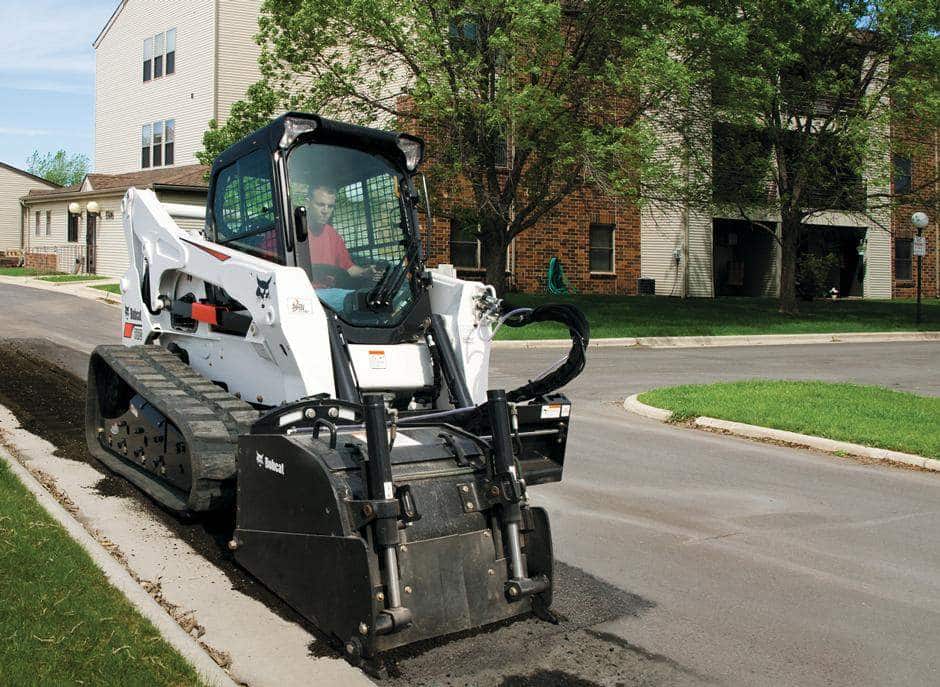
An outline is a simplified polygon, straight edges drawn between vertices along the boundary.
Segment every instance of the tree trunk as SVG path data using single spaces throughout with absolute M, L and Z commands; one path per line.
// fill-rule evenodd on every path
M 796 274 L 799 242 L 802 228 L 802 216 L 798 213 L 784 211 L 781 218 L 781 262 L 779 300 L 779 312 L 786 314 L 798 314 L 798 307 L 796 288 Z
M 485 281 L 496 289 L 497 295 L 501 297 L 505 294 L 509 283 L 506 276 L 507 260 L 507 246 L 505 240 L 505 233 L 501 230 L 485 232 L 482 237 L 482 259 L 486 272 Z

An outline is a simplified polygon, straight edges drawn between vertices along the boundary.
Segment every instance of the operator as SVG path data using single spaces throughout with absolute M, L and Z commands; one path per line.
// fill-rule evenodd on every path
M 373 278 L 377 277 L 377 271 L 373 266 L 361 267 L 353 263 L 343 238 L 330 223 L 336 202 L 336 189 L 322 184 L 313 187 L 308 214 L 309 245 L 312 274 L 316 274 L 316 265 L 329 265 L 345 270 L 351 277 L 360 277 L 367 276 Z M 327 287 L 333 284 L 315 284 L 315 286 Z

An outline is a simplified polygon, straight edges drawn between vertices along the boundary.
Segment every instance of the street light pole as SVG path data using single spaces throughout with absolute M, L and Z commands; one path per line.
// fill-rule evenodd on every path
M 922 270 L 923 258 L 925 251 L 921 241 L 923 237 L 923 229 L 929 224 L 929 219 L 925 212 L 915 212 L 911 218 L 911 222 L 917 231 L 917 275 L 916 298 L 916 309 L 915 322 L 919 325 L 922 321 L 921 296 L 922 292 Z

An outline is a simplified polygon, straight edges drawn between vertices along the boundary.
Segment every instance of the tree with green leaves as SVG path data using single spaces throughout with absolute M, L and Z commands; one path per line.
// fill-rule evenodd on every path
M 713 32 L 688 36 L 686 50 L 696 55 L 700 97 L 688 99 L 670 123 L 685 136 L 690 167 L 709 183 L 699 186 L 708 192 L 696 198 L 702 207 L 721 207 L 774 232 L 781 253 L 780 310 L 787 313 L 797 312 L 797 264 L 801 245 L 808 236 L 807 224 L 822 211 L 835 209 L 863 214 L 880 230 L 890 231 L 891 210 L 901 204 L 934 202 L 935 178 L 923 179 L 909 189 L 894 189 L 891 184 L 891 152 L 915 157 L 933 146 L 940 119 L 940 4 L 913 0 L 716 0 L 707 6 L 714 23 Z M 763 218 L 780 215 L 779 232 Z M 702 141 L 711 141 L 711 150 L 702 151 Z
M 79 153 L 69 154 L 63 148 L 55 152 L 41 153 L 35 149 L 27 161 L 26 171 L 61 186 L 68 186 L 81 182 L 89 170 L 90 164 L 87 156 Z
M 436 0 L 264 0 L 260 19 L 261 69 L 263 77 L 234 108 L 224 127 L 211 123 L 199 159 L 207 164 L 225 147 L 286 109 L 318 112 L 348 121 L 420 132 L 429 141 L 428 175 L 433 186 L 459 189 L 464 205 L 450 210 L 474 218 L 488 281 L 502 293 L 506 286 L 506 254 L 510 241 L 545 218 L 562 200 L 583 185 L 593 185 L 608 193 L 632 195 L 669 167 L 654 157 L 656 138 L 648 115 L 669 93 L 688 88 L 690 78 L 681 55 L 673 51 L 679 35 L 701 12 L 668 0 Z

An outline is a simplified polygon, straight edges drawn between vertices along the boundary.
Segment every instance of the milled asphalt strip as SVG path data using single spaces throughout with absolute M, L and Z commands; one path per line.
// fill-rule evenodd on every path
M 705 429 L 716 430 L 747 438 L 777 441 L 832 453 L 843 453 L 872 459 L 909 465 L 932 471 L 940 471 L 940 461 L 918 455 L 883 449 L 782 430 L 701 416 L 692 421 L 695 426 Z M 667 423 L 672 417 L 672 412 L 644 404 L 638 400 L 638 393 L 626 398 L 623 404 L 624 409 L 647 418 Z
M 0 444 L 0 457 L 46 511 L 89 555 L 111 584 L 123 594 L 139 613 L 154 625 L 166 641 L 194 667 L 199 675 L 207 684 L 220 687 L 235 687 L 235 683 L 222 668 L 217 665 L 189 634 L 185 632 L 103 547 L 55 500 L 24 466 Z

